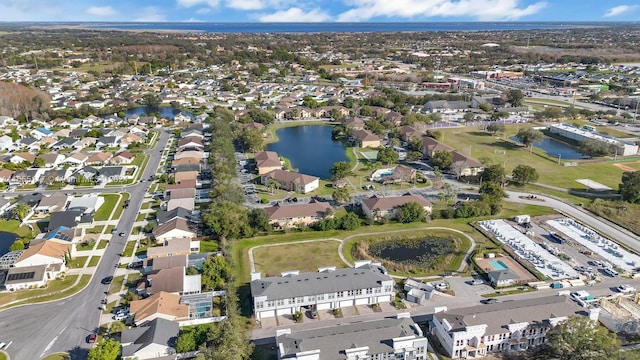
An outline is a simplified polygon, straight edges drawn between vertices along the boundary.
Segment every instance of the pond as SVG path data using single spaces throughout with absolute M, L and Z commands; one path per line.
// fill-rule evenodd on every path
M 589 158 L 582 154 L 574 148 L 558 140 L 551 138 L 547 137 L 543 137 L 539 142 L 534 143 L 534 147 L 538 148 L 544 151 L 549 155 L 556 158 L 560 156 L 562 160 L 563 159 L 578 159 Z M 522 143 L 513 135 L 510 139 L 519 143 Z
M 434 265 L 441 259 L 455 251 L 454 242 L 450 239 L 430 237 L 419 239 L 407 239 L 403 241 L 383 241 L 371 244 L 369 248 L 370 255 L 399 264 L 414 266 L 421 268 L 428 268 Z
M 0 257 L 8 252 L 9 252 L 9 248 L 18 237 L 16 234 L 8 232 L 0 232 Z
M 182 112 L 191 117 L 194 115 L 187 111 L 170 107 L 160 107 L 157 109 L 149 109 L 143 106 L 127 109 L 125 112 L 126 117 L 134 115 L 142 116 L 140 115 L 146 115 L 150 113 L 160 113 L 161 117 L 173 119 L 176 115 Z
M 332 127 L 323 125 L 305 125 L 303 126 L 289 127 L 281 128 L 276 131 L 279 141 L 268 145 L 267 150 L 276 152 L 280 155 L 290 160 L 292 168 L 296 169 L 301 173 L 316 176 L 322 179 L 326 179 L 330 178 L 330 170 L 335 162 L 345 161 L 349 161 L 345 153 L 345 146 L 339 141 L 332 139 Z

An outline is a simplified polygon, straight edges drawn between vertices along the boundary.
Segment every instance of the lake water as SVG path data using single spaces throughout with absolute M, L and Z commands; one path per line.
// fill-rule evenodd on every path
M 548 137 L 544 137 L 541 141 L 534 143 L 534 147 L 538 148 L 544 151 L 549 155 L 558 158 L 561 154 L 561 159 L 582 159 L 587 157 L 582 154 L 574 148 L 560 141 Z M 520 143 L 520 141 L 513 135 L 510 139 Z
M 291 161 L 291 166 L 299 172 L 305 174 L 316 176 L 322 179 L 328 179 L 330 176 L 330 170 L 335 162 L 344 161 L 348 161 L 345 151 L 345 147 L 341 142 L 332 139 L 332 127 L 321 125 L 304 125 L 306 126 L 287 127 L 279 129 L 275 132 L 280 141 L 268 145 L 266 150 L 274 151 L 283 156 Z
M 8 252 L 9 252 L 9 248 L 18 237 L 16 234 L 8 232 L 0 232 L 0 257 Z
M 177 109 L 170 107 L 160 107 L 156 110 L 152 109 L 148 109 L 143 106 L 126 110 L 125 113 L 127 117 L 134 115 L 140 116 L 144 114 L 147 115 L 152 112 L 159 112 L 162 118 L 163 117 L 172 119 L 181 112 L 183 112 L 190 117 L 194 117 L 190 112 L 183 110 Z

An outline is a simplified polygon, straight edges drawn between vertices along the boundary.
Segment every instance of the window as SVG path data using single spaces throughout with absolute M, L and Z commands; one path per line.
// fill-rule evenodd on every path
M 331 293 L 327 295 L 328 300 L 329 299 L 333 299 L 335 298 L 335 294 L 333 293 Z
M 298 297 L 297 299 L 296 297 L 296 302 L 299 303 L 303 303 L 304 301 L 304 297 Z
M 366 288 L 366 293 L 368 294 L 372 294 L 373 290 L 372 288 L 368 288 L 367 290 Z
M 288 300 L 288 304 L 294 304 L 295 302 L 295 298 L 291 298 Z
M 308 299 L 309 302 L 311 302 L 315 301 L 315 296 L 309 296 Z
M 340 291 L 337 293 L 337 297 L 339 298 L 344 297 L 344 291 Z
M 277 306 L 283 306 L 284 304 L 284 299 L 278 299 L 276 302 Z
M 260 309 L 264 307 L 264 303 L 262 302 L 257 302 L 256 304 L 256 308 Z
M 324 300 L 324 294 L 320 295 L 318 295 L 317 298 L 317 300 Z

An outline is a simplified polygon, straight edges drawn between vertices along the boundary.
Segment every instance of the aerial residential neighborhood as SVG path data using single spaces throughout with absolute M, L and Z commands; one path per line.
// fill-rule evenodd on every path
M 483 28 L 471 31 L 318 31 L 268 31 L 130 31 L 118 28 L 54 27 L 16 23 L 0 31 L 0 359 L 156 359 L 329 360 L 384 359 L 567 358 L 566 348 L 585 359 L 638 358 L 640 269 L 640 129 L 636 123 L 640 93 L 640 62 L 638 26 L 627 23 L 561 28 L 546 24 L 530 29 Z M 576 328 L 591 340 L 580 344 Z

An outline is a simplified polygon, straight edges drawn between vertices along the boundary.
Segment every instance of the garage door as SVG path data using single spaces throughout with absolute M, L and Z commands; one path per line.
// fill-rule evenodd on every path
M 258 318 L 260 319 L 265 318 L 275 317 L 275 311 L 273 310 L 266 310 L 268 311 L 263 311 L 259 312 L 259 314 Z
M 391 301 L 391 297 L 388 295 L 386 296 L 379 296 L 377 297 L 377 301 L 378 303 L 385 302 L 389 302 Z
M 326 310 L 331 309 L 331 303 L 320 303 L 322 304 L 317 304 L 317 309 L 320 310 Z
M 283 315 L 289 315 L 293 314 L 293 309 L 291 308 L 285 308 L 283 309 L 277 309 L 277 314 L 278 316 Z
M 353 305 L 353 301 L 351 300 L 347 300 L 349 301 L 340 301 L 340 307 L 348 307 Z
M 365 298 L 361 299 L 356 299 L 355 303 L 357 304 L 355 305 L 364 305 L 368 304 L 368 298 Z

